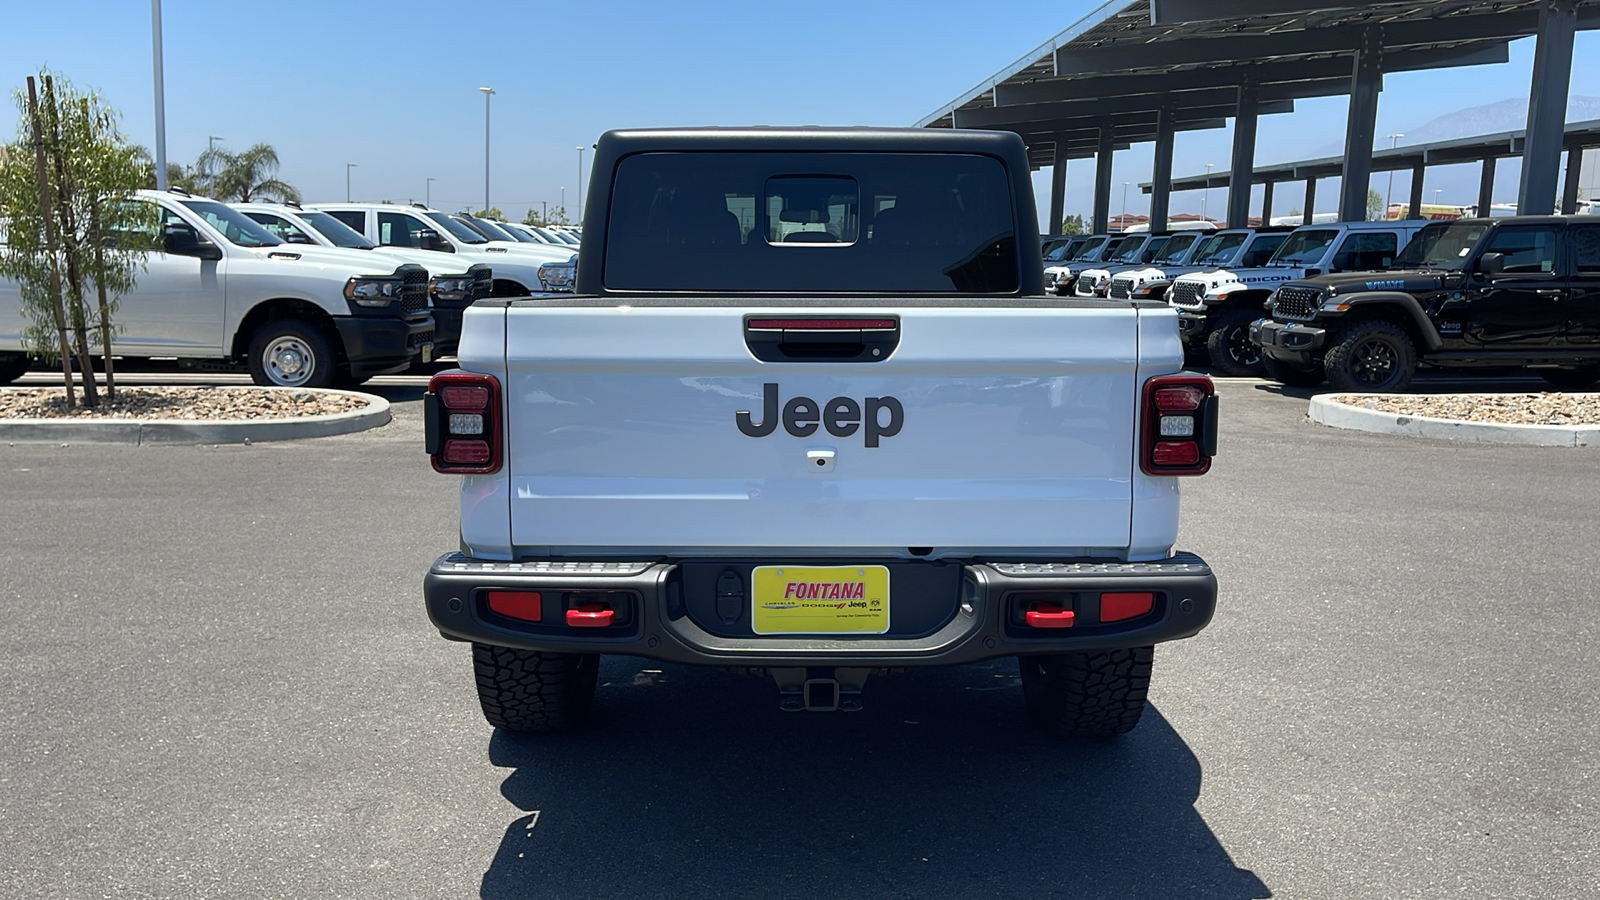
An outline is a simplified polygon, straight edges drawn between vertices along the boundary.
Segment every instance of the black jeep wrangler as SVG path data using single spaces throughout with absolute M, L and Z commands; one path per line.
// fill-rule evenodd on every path
M 1328 275 L 1284 283 L 1268 299 L 1269 316 L 1251 324 L 1250 339 L 1260 347 L 1268 375 L 1284 384 L 1310 386 L 1326 381 L 1337 390 L 1359 392 L 1400 391 L 1408 385 L 1419 363 L 1450 369 L 1528 367 L 1562 390 L 1581 390 L 1600 383 L 1600 219 L 1570 216 L 1531 216 L 1430 223 L 1413 238 L 1387 272 Z

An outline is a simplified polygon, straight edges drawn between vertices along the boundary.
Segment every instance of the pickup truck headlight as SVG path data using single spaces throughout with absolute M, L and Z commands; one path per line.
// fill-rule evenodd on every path
M 537 273 L 546 290 L 555 291 L 571 291 L 576 264 L 570 261 L 565 263 L 548 263 L 540 266 Z
M 475 282 L 475 276 L 467 274 L 434 277 L 429 283 L 429 291 L 431 295 L 447 300 L 459 300 L 464 299 L 470 294 Z
M 347 300 L 365 307 L 386 307 L 402 296 L 403 286 L 401 279 L 378 277 L 353 277 L 347 283 L 343 292 Z

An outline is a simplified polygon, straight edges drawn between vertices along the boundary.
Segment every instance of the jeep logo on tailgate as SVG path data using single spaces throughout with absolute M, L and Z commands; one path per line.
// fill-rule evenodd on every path
M 878 448 L 880 438 L 891 437 L 899 433 L 903 424 L 904 414 L 903 404 L 894 397 L 869 397 L 862 402 L 843 397 L 836 397 L 820 405 L 810 397 L 796 396 L 782 406 L 781 419 L 785 431 L 797 438 L 809 437 L 818 430 L 819 422 L 834 437 L 848 437 L 862 429 L 866 448 Z M 736 422 L 740 431 L 747 436 L 759 438 L 772 434 L 780 423 L 779 390 L 777 383 L 765 383 L 763 387 L 763 407 L 761 421 L 757 424 L 748 410 L 736 412 Z

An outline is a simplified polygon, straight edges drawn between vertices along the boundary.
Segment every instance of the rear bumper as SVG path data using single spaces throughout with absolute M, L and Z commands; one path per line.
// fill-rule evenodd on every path
M 681 664 L 740 667 L 811 666 L 905 667 L 962 664 L 1000 657 L 1142 646 L 1194 636 L 1211 621 L 1218 587 L 1213 573 L 1201 558 L 1187 553 L 1149 564 L 1081 561 L 1011 563 L 970 561 L 961 566 L 959 596 L 949 597 L 950 611 L 923 633 L 907 636 L 764 636 L 732 634 L 725 624 L 707 623 L 718 635 L 696 622 L 694 598 L 686 599 L 678 562 L 492 562 L 453 553 L 436 560 L 424 579 L 425 606 L 432 622 L 446 638 L 541 651 L 632 655 Z M 490 611 L 488 591 L 538 591 L 544 599 L 541 621 L 529 623 Z M 1099 622 L 1102 593 L 1153 593 L 1151 611 L 1122 622 Z M 605 627 L 566 626 L 565 610 L 596 597 L 612 598 L 620 609 L 615 624 Z M 1067 628 L 1028 628 L 1020 611 L 1043 596 L 1074 611 L 1078 622 Z M 748 623 L 748 602 L 741 599 L 738 614 Z
M 1296 323 L 1283 323 L 1263 318 L 1252 323 L 1249 330 L 1250 341 L 1261 347 L 1263 354 L 1278 360 L 1309 369 L 1324 348 L 1327 334 L 1325 329 L 1307 326 Z

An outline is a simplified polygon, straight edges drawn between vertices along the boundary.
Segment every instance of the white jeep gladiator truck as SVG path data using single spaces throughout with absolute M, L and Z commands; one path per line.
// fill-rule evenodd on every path
M 1029 169 L 1022 141 L 1013 134 L 915 129 L 710 128 L 608 132 L 599 141 L 574 296 L 482 300 L 466 311 L 457 370 L 435 375 L 424 400 L 426 448 L 436 471 L 460 475 L 460 548 L 438 558 L 424 577 L 425 610 L 443 637 L 469 643 L 482 709 L 490 724 L 515 731 L 556 731 L 578 725 L 592 705 L 600 655 L 621 654 L 770 675 L 784 710 L 858 710 L 864 681 L 877 672 L 1017 657 L 1029 718 L 1046 732 L 1109 736 L 1134 728 L 1145 705 L 1155 643 L 1196 635 L 1212 618 L 1217 581 L 1202 559 L 1176 550 L 1180 477 L 1205 474 L 1215 451 L 1217 403 L 1209 378 L 1183 374 L 1174 310 L 1162 303 L 1044 296 Z
M 148 205 L 149 232 L 121 236 L 147 248 L 135 287 L 119 299 L 112 347 L 116 355 L 133 358 L 176 358 L 183 362 L 214 360 L 244 363 L 256 384 L 293 387 L 321 387 L 356 384 L 376 375 L 400 372 L 433 356 L 435 324 L 428 307 L 428 270 L 421 266 L 353 250 L 284 243 L 253 220 L 217 201 L 174 191 L 140 191 L 124 202 Z M 0 384 L 12 381 L 29 367 L 23 341 L 25 321 L 16 284 L 0 278 Z

